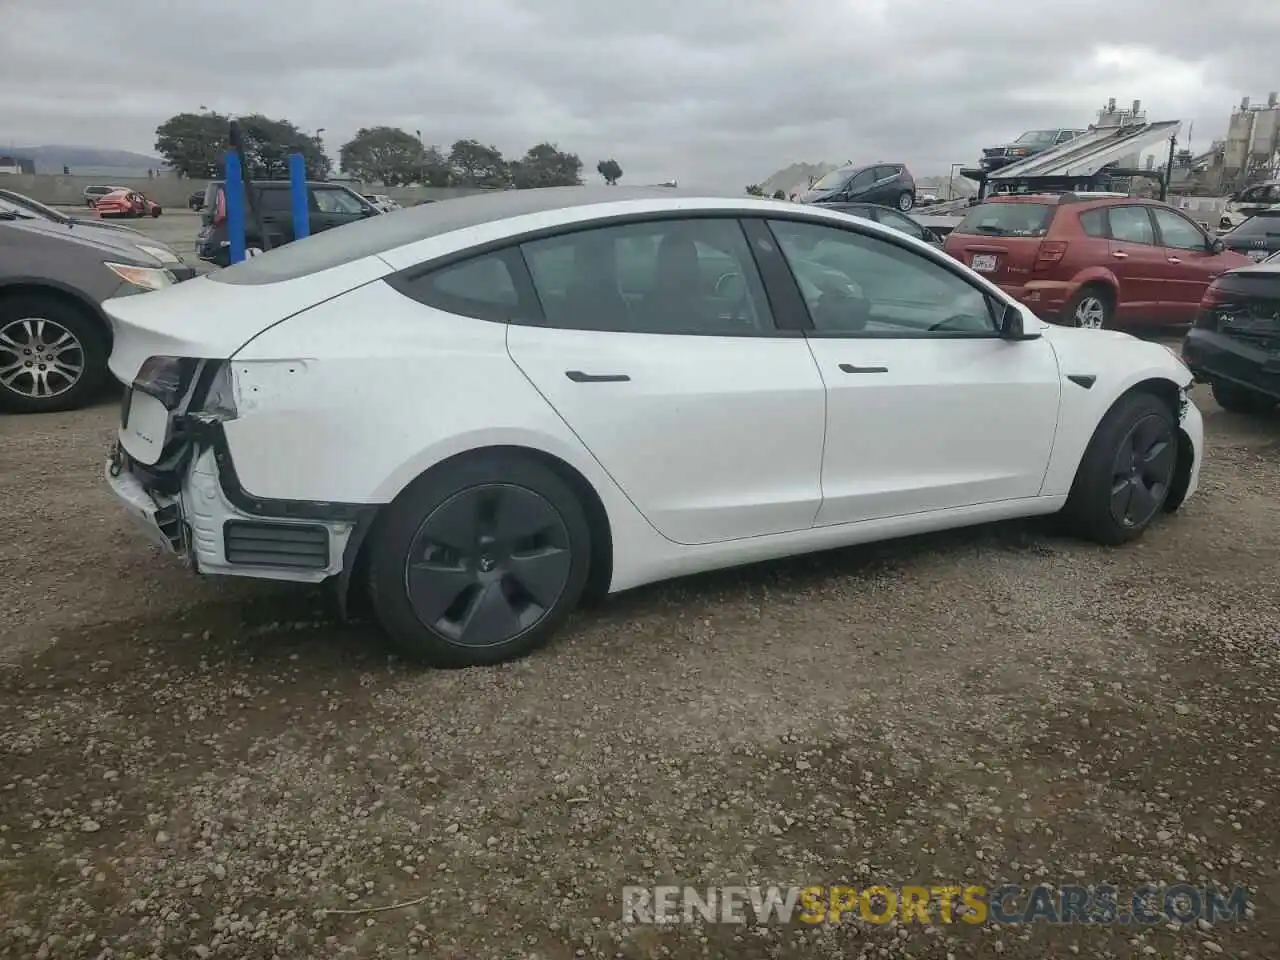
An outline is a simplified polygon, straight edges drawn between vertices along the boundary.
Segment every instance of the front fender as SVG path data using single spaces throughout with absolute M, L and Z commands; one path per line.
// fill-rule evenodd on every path
M 1056 352 L 1063 381 L 1058 430 L 1041 492 L 1044 497 L 1069 494 L 1078 467 L 1090 440 L 1104 417 L 1120 398 L 1135 388 L 1147 385 L 1152 389 L 1184 396 L 1192 381 L 1191 373 L 1172 352 L 1160 344 L 1143 341 L 1124 333 L 1052 327 L 1045 331 Z

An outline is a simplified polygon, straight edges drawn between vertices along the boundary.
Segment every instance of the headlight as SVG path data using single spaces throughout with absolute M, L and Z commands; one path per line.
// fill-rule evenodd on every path
M 146 254 L 165 264 L 176 264 L 181 262 L 181 258 L 169 250 L 162 247 L 142 244 L 136 244 L 137 248 Z
M 157 290 L 162 289 L 176 282 L 174 277 L 167 269 L 143 267 L 123 264 L 108 261 L 103 264 L 125 281 L 135 286 L 148 290 Z

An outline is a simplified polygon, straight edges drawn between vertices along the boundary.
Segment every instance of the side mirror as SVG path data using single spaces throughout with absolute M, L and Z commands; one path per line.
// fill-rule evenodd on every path
M 1226 249 L 1223 241 L 1219 238 L 1207 238 L 1207 248 L 1211 253 L 1216 254 L 1222 253 Z
M 1001 338 L 1012 341 L 1037 340 L 1041 335 L 1038 331 L 1029 333 L 1025 329 L 1022 312 L 1019 308 L 1013 305 L 1007 305 L 1001 315 L 999 333 Z
M 935 232 L 926 228 L 924 232 L 924 240 L 929 243 L 936 244 L 942 243 L 942 238 Z

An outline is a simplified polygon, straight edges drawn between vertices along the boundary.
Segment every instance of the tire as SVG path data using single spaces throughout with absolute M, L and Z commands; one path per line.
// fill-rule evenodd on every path
M 1071 326 L 1083 329 L 1110 329 L 1114 315 L 1114 299 L 1109 290 L 1096 284 L 1090 284 L 1082 287 L 1065 305 L 1060 316 L 1060 325 Z
M 420 477 L 387 508 L 370 537 L 368 584 L 374 610 L 394 647 L 409 659 L 442 668 L 491 665 L 527 655 L 550 638 L 581 599 L 591 564 L 591 538 L 584 511 L 570 488 L 551 469 L 526 456 L 488 452 L 452 461 Z
M 1211 385 L 1213 396 L 1218 405 L 1228 412 L 1243 414 L 1263 414 L 1274 408 L 1280 401 L 1273 397 L 1232 383 L 1221 381 L 1214 381 Z
M 900 195 L 897 202 L 897 209 L 902 212 L 909 212 L 915 205 L 915 195 L 910 191 L 903 191 Z
M 156 206 L 151 210 L 151 215 L 152 219 L 157 218 L 161 215 L 162 211 L 161 207 Z
M 44 413 L 80 408 L 96 398 L 107 376 L 107 337 L 102 325 L 87 310 L 56 296 L 37 294 L 23 294 L 10 297 L 0 296 L 0 409 L 15 413 Z M 59 372 L 53 363 L 44 364 L 44 385 L 53 393 L 37 396 L 39 349 L 29 354 L 23 352 L 36 344 L 45 350 L 62 343 L 61 352 L 44 354 L 51 358 L 55 356 L 69 368 L 78 365 L 79 373 L 74 379 Z M 15 371 L 11 369 L 14 363 L 23 363 L 24 367 Z M 30 368 L 24 366 L 27 361 L 36 365 Z M 68 336 L 74 345 L 65 343 Z
M 1149 393 L 1139 392 L 1122 397 L 1104 416 L 1093 436 L 1080 463 L 1062 516 L 1068 533 L 1105 545 L 1117 545 L 1137 538 L 1162 511 L 1176 475 L 1178 444 L 1175 415 L 1165 402 Z M 1123 489 L 1117 486 L 1117 480 L 1129 480 Z M 1125 516 L 1125 505 L 1133 508 L 1131 516 Z M 1135 464 L 1132 470 L 1126 468 L 1126 459 Z M 1124 451 L 1137 452 L 1135 460 Z

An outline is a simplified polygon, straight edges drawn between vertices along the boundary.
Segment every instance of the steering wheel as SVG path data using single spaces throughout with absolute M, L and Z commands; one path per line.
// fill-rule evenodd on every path
M 714 295 L 727 301 L 735 321 L 748 322 L 747 310 L 748 292 L 746 284 L 741 275 L 735 271 L 730 271 L 721 275 L 717 280 L 713 289 Z M 732 284 L 736 280 L 736 287 Z
M 926 328 L 927 332 L 931 332 L 945 329 L 954 322 L 963 321 L 967 323 L 972 321 L 973 317 L 963 314 L 953 315 Z

